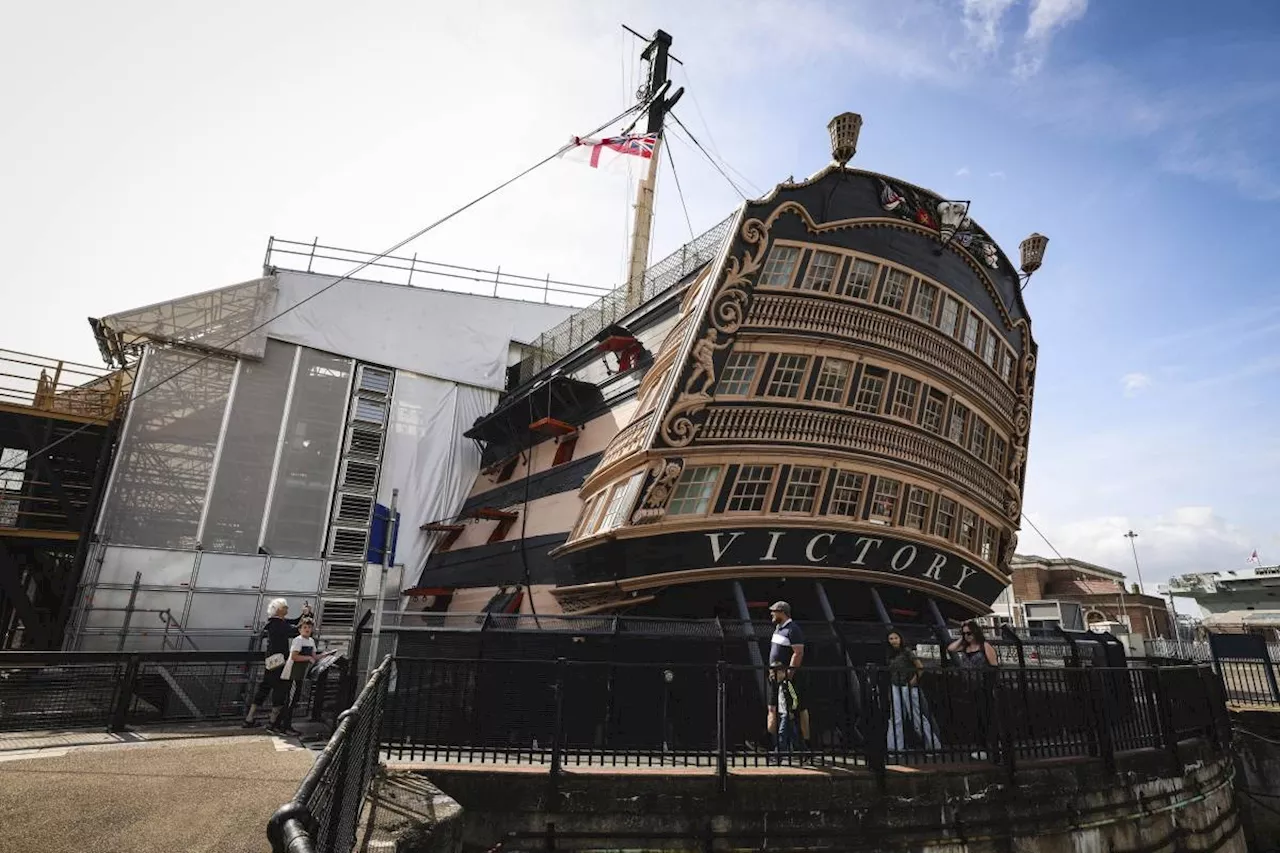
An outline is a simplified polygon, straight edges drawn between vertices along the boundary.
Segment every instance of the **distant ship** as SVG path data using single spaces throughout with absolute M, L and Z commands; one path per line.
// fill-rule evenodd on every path
M 1266 635 L 1269 640 L 1280 640 L 1280 564 L 1236 570 L 1188 574 L 1172 578 L 1169 583 L 1158 588 L 1160 593 L 1193 598 L 1207 613 L 1201 624 L 1204 629 L 1218 633 L 1257 633 Z

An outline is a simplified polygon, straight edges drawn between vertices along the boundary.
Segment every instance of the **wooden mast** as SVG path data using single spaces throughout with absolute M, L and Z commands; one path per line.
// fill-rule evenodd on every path
M 638 188 L 631 242 L 626 293 L 626 306 L 629 311 L 637 307 L 644 301 L 644 274 L 648 259 L 654 209 L 653 202 L 659 159 L 662 146 L 662 133 L 665 116 L 679 99 L 684 89 L 677 90 L 669 99 L 664 97 L 664 90 L 669 85 L 668 66 L 672 36 L 658 29 L 641 56 L 650 63 L 650 74 L 645 97 L 650 100 L 646 133 L 658 137 L 647 170 Z

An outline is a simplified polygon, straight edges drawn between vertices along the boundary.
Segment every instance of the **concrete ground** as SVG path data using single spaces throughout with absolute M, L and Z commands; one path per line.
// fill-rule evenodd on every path
M 217 729 L 202 731 L 146 732 L 125 736 L 82 733 L 72 736 L 0 735 L 0 853 L 87 850 L 98 853 L 259 853 L 270 849 L 264 832 L 267 820 L 277 807 L 291 798 L 314 759 L 314 753 L 293 742 L 256 732 Z

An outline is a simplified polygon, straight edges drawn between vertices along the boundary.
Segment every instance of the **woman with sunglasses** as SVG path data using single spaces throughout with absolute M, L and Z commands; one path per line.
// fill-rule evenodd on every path
M 990 721 L 992 708 L 992 696 L 995 685 L 992 677 L 998 664 L 994 646 L 986 640 L 983 631 L 975 620 L 966 620 L 961 627 L 961 637 L 948 645 L 948 651 L 956 654 L 960 668 L 969 671 L 965 676 L 966 687 L 975 704 L 976 739 L 979 744 L 992 745 Z M 971 754 L 974 760 L 986 760 L 988 753 L 980 748 Z
M 997 658 L 995 648 L 985 638 L 983 631 L 976 621 L 968 620 L 961 625 L 961 637 L 950 644 L 947 651 L 959 654 L 958 662 L 961 668 L 979 670 L 997 667 Z

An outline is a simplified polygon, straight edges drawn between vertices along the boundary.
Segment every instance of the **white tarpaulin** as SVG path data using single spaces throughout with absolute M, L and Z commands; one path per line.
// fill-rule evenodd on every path
M 405 584 L 414 585 L 438 535 L 419 531 L 420 524 L 453 517 L 459 512 L 480 470 L 480 452 L 473 442 L 462 435 L 477 418 L 491 411 L 497 403 L 497 392 L 397 370 L 389 429 L 385 446 L 378 502 L 389 507 L 393 488 L 399 488 L 397 509 L 401 516 L 395 561 L 405 566 Z
M 357 280 L 343 281 L 304 303 L 334 280 L 334 276 L 278 271 L 278 294 L 272 313 L 280 316 L 267 329 L 271 337 L 377 364 L 483 388 L 503 390 L 510 341 L 529 341 L 574 311 L 566 307 Z

